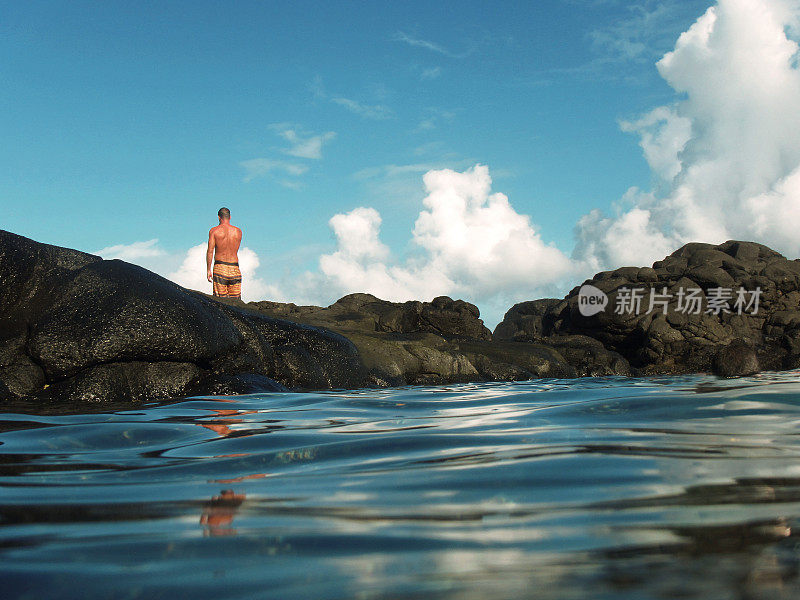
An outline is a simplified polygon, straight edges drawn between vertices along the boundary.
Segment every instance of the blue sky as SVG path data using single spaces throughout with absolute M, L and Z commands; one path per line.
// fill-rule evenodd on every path
M 516 213 L 528 216 L 543 245 L 553 245 L 568 257 L 574 252 L 576 223 L 595 208 L 612 215 L 629 189 L 655 190 L 658 177 L 639 145 L 646 125 L 623 132 L 620 122 L 633 122 L 660 106 L 673 107 L 688 95 L 667 82 L 655 65 L 712 2 L 634 2 L 561 0 L 530 3 L 451 2 L 235 2 L 0 2 L 0 200 L 3 228 L 45 242 L 92 251 L 153 240 L 158 251 L 138 262 L 166 273 L 177 269 L 188 249 L 204 242 L 220 205 L 228 206 L 245 233 L 245 244 L 258 258 L 257 276 L 267 290 L 292 300 L 290 279 L 319 272 L 319 256 L 337 251 L 337 238 L 328 220 L 365 206 L 380 214 L 380 239 L 391 256 L 383 262 L 400 264 L 421 252 L 412 235 L 427 193 L 422 177 L 429 170 L 464 172 L 477 164 L 488 166 L 494 192 L 505 194 Z M 314 295 L 308 290 L 326 286 L 323 278 L 295 291 L 321 303 L 346 289 L 342 282 Z M 451 285 L 430 291 L 471 292 L 448 274 Z M 517 299 L 509 287 L 494 304 Z M 493 296 L 483 287 L 471 300 Z

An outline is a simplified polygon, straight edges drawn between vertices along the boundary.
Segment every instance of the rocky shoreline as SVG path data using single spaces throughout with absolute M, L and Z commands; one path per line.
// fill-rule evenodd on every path
M 31 400 L 43 403 L 163 400 L 187 395 L 228 394 L 295 389 L 331 389 L 559 377 L 671 374 L 709 372 L 732 376 L 800 366 L 800 261 L 789 260 L 763 245 L 733 240 L 720 245 L 690 243 L 650 267 L 630 267 L 599 273 L 561 299 L 538 299 L 514 305 L 493 333 L 483 325 L 477 306 L 443 296 L 428 302 L 391 303 L 367 294 L 350 294 L 326 308 L 263 301 L 251 303 L 223 300 L 183 288 L 139 266 L 37 242 L 0 229 L 0 401 Z M 586 314 L 592 301 L 604 305 L 594 314 Z

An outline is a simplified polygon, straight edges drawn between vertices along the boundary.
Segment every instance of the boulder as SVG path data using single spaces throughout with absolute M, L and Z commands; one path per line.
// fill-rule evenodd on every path
M 712 364 L 713 372 L 723 377 L 735 377 L 752 375 L 759 372 L 760 366 L 755 350 L 745 342 L 737 339 L 717 351 L 713 359 Z
M 531 339 L 545 335 L 545 331 L 550 331 L 553 325 L 552 316 L 558 311 L 552 310 L 563 300 L 557 299 L 540 299 L 516 304 L 506 313 L 504 319 L 495 329 L 494 336 L 500 339 L 509 340 Z M 548 322 L 543 321 L 546 314 L 549 318 Z
M 187 393 L 200 394 L 258 390 L 354 388 L 367 384 L 369 375 L 352 343 L 332 331 L 268 317 L 239 302 L 220 302 L 209 296 L 183 288 L 143 268 L 117 260 L 105 261 L 92 255 L 39 243 L 0 229 L 0 266 L 8 284 L 0 292 L 0 399 L 34 398 L 43 401 L 140 401 L 173 398 Z

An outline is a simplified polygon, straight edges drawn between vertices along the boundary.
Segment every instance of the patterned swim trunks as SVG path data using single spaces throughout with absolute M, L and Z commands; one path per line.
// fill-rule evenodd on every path
M 221 261 L 215 261 L 213 271 L 213 295 L 221 297 L 241 298 L 241 282 L 242 278 L 238 263 L 234 263 Z

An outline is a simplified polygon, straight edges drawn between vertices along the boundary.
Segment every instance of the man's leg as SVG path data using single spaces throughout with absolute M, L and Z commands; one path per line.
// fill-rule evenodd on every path
M 241 275 L 239 275 L 239 281 L 235 283 L 231 284 L 227 287 L 228 297 L 236 298 L 237 299 L 241 299 Z

